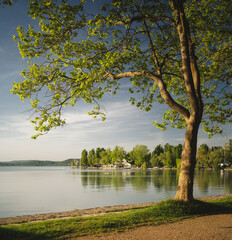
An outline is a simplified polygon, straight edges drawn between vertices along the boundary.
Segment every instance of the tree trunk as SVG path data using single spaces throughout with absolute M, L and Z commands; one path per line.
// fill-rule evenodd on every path
M 190 27 L 187 19 L 185 15 L 184 6 L 184 0 L 170 0 L 171 5 L 173 6 L 176 17 L 176 26 L 179 36 L 181 49 L 182 63 L 182 68 L 185 85 L 188 96 L 190 103 L 191 110 L 190 111 L 190 117 L 186 119 L 187 126 L 181 160 L 181 168 L 179 177 L 178 188 L 174 199 L 177 200 L 189 201 L 193 201 L 193 192 L 194 170 L 196 162 L 197 139 L 199 126 L 201 121 L 203 110 L 203 105 L 201 97 L 200 86 L 200 73 L 198 68 L 195 54 L 194 49 L 194 44 L 192 43 L 191 36 Z
M 186 131 L 185 135 L 185 139 L 182 153 L 181 162 L 181 168 L 179 177 L 178 188 L 176 194 L 174 198 L 176 200 L 188 201 L 189 202 L 193 201 L 193 188 L 194 174 L 194 170 L 196 162 L 197 139 L 198 131 L 201 120 L 202 119 L 198 119 L 199 117 L 190 116 L 190 118 L 188 122 Z

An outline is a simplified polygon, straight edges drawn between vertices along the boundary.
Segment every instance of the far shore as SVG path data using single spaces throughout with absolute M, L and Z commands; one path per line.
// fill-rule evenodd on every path
M 147 203 L 143 203 L 133 204 L 123 205 L 109 206 L 93 208 L 88 209 L 68 211 L 60 212 L 48 213 L 40 214 L 28 215 L 12 217 L 4 218 L 0 218 L 0 225 L 17 224 L 31 222 L 35 222 L 47 220 L 55 220 L 82 216 L 83 217 L 93 216 L 107 214 L 107 213 L 118 212 L 126 211 L 131 209 L 147 207 L 153 205 L 160 203 L 158 202 L 149 202 Z M 211 196 L 206 197 L 196 198 L 203 201 L 209 201 L 223 198 L 232 196 L 232 194 L 227 194 L 223 195 Z
M 134 168 L 115 167 L 81 167 L 73 166 L 70 168 L 75 169 L 82 169 L 99 170 L 179 170 L 179 168 L 176 168 L 172 167 L 174 168 L 161 167 L 145 168 L 134 167 Z M 195 168 L 195 170 L 206 170 L 211 171 L 214 169 L 208 168 Z M 232 168 L 225 168 L 223 169 L 219 169 L 215 171 L 222 170 L 231 171 L 232 169 Z

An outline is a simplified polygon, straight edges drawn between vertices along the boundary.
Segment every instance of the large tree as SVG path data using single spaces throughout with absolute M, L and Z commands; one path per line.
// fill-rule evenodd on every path
M 73 1 L 63 0 L 52 1 L 46 0 L 35 0 L 29 3 L 29 15 L 39 21 L 39 26 L 34 27 L 30 26 L 25 30 L 18 26 L 18 35 L 14 37 L 18 42 L 18 47 L 23 58 L 31 58 L 26 69 L 21 73 L 25 79 L 23 82 L 14 84 L 12 92 L 19 95 L 21 99 L 30 98 L 36 115 L 33 122 L 39 135 L 48 132 L 51 128 L 66 124 L 61 116 L 63 107 L 67 105 L 74 106 L 80 98 L 89 103 L 97 103 L 91 114 L 105 118 L 99 101 L 107 91 L 115 95 L 120 88 L 120 79 L 130 82 L 132 87 L 128 90 L 132 93 L 131 103 L 147 111 L 151 109 L 154 101 L 167 105 L 171 108 L 163 114 L 164 123 L 153 123 L 165 131 L 168 124 L 173 127 L 186 129 L 185 139 L 183 147 L 178 188 L 175 199 L 189 201 L 193 200 L 193 183 L 198 131 L 201 121 L 203 125 L 203 129 L 211 135 L 215 133 L 221 133 L 220 125 L 231 121 L 231 81 L 232 39 L 231 20 L 232 5 L 230 0 L 194 0 L 190 1 L 178 0 L 118 0 L 106 1 L 99 10 L 96 10 L 97 3 L 83 0 L 75 6 Z M 42 93 L 48 98 L 45 102 Z

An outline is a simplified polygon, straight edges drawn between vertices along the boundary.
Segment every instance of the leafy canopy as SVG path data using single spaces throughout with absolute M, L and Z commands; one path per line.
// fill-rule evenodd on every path
M 54 1 L 46 0 L 35 0 L 28 3 L 30 9 L 28 15 L 39 21 L 39 27 L 30 25 L 26 30 L 20 25 L 17 30 L 18 34 L 14 38 L 17 42 L 22 57 L 28 59 L 28 67 L 20 73 L 24 78 L 24 82 L 14 83 L 12 93 L 19 95 L 22 100 L 29 98 L 32 106 L 35 110 L 35 118 L 32 122 L 38 134 L 34 138 L 41 134 L 48 132 L 51 128 L 64 125 L 65 121 L 61 116 L 63 107 L 67 105 L 74 106 L 80 99 L 88 103 L 96 103 L 93 111 L 89 113 L 96 117 L 100 115 L 105 121 L 105 115 L 98 101 L 107 93 L 116 94 L 120 87 L 120 79 L 125 79 L 131 83 L 129 90 L 132 95 L 130 103 L 148 112 L 155 101 L 168 104 L 172 108 L 164 113 L 162 123 L 153 123 L 159 128 L 166 130 L 167 125 L 178 128 L 186 128 L 186 118 L 191 112 L 191 106 L 186 89 L 182 68 L 181 49 L 177 29 L 177 21 L 170 3 L 166 0 L 127 0 L 123 1 L 115 0 L 105 2 L 100 9 L 96 10 L 97 2 L 83 1 L 76 5 L 76 1 L 60 0 Z M 211 135 L 215 133 L 221 133 L 220 124 L 232 123 L 230 103 L 232 98 L 231 89 L 232 35 L 231 0 L 191 0 L 185 2 L 185 13 L 190 25 L 190 31 L 201 76 L 201 88 L 204 105 L 203 129 Z
M 1 0 L 0 2 L 0 6 L 3 7 L 4 7 L 8 5 L 8 6 L 12 6 L 12 2 L 15 2 L 16 0 L 15 1 L 9 0 Z

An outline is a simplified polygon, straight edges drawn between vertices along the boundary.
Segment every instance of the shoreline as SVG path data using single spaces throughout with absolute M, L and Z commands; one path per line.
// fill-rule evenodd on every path
M 0 225 L 16 224 L 32 222 L 51 220 L 56 220 L 75 217 L 85 217 L 92 216 L 101 215 L 109 213 L 118 213 L 124 211 L 130 210 L 131 209 L 147 207 L 153 205 L 157 204 L 161 201 L 157 202 L 153 202 L 143 203 L 133 204 L 121 205 L 109 206 L 92 208 L 80 210 L 76 210 L 68 211 L 39 214 L 27 215 L 11 217 L 4 218 L 0 218 Z M 224 194 L 226 195 L 221 195 L 204 197 L 196 198 L 196 199 L 204 201 L 220 199 L 221 198 L 232 196 L 232 194 Z
M 118 167 L 75 167 L 71 166 L 71 169 L 76 169 L 97 170 L 180 170 L 180 168 L 172 167 L 174 168 L 161 167 L 145 168 L 134 167 L 130 168 Z M 199 170 L 216 171 L 232 171 L 232 168 L 227 168 L 214 170 L 210 168 L 195 168 L 194 170 L 198 171 Z

